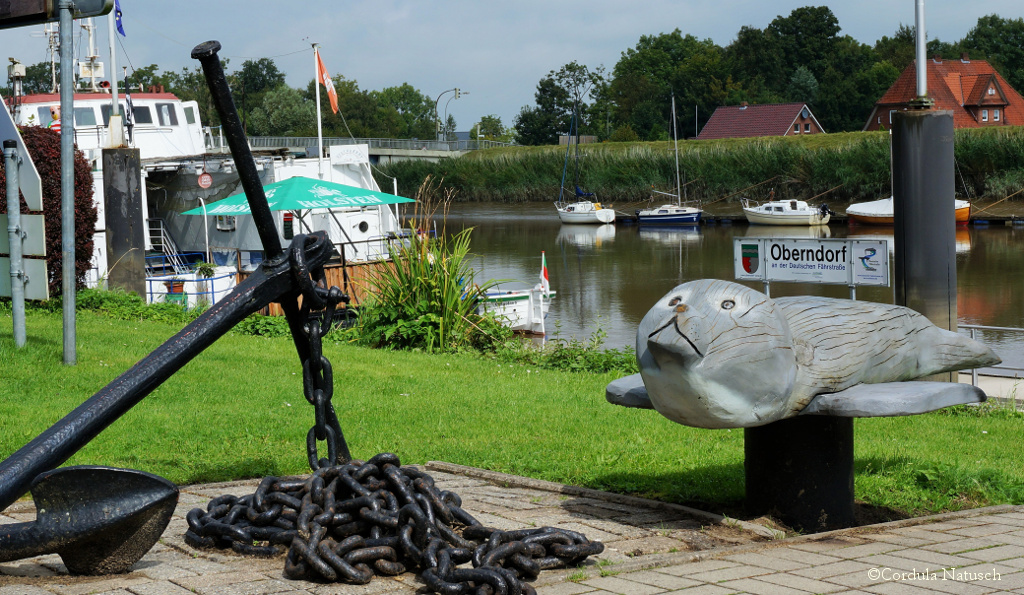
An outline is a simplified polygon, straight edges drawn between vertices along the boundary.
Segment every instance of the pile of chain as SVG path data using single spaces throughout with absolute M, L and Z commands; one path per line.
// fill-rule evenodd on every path
M 229 547 L 240 554 L 271 557 L 287 552 L 284 574 L 286 578 L 337 581 L 366 585 L 375 574 L 394 575 L 418 569 L 429 590 L 445 595 L 457 595 L 475 590 L 484 595 L 533 595 L 536 591 L 525 581 L 534 580 L 542 569 L 576 565 L 603 551 L 603 545 L 573 531 L 550 527 L 508 531 L 483 526 L 461 507 L 461 498 L 453 492 L 437 489 L 429 474 L 401 465 L 396 455 L 384 452 L 365 462 L 321 467 L 306 479 L 264 478 L 254 494 L 239 498 L 226 494 L 211 501 L 206 510 L 194 509 L 187 514 L 186 543 L 197 548 Z M 458 566 L 471 561 L 472 568 Z

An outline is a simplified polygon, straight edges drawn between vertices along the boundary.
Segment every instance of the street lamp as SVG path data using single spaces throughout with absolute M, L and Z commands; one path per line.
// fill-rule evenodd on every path
M 458 99 L 462 93 L 459 88 L 453 88 L 444 91 L 439 95 L 435 101 L 435 109 L 436 135 L 438 141 L 443 140 L 440 138 L 441 126 L 438 111 L 438 106 L 440 98 L 444 95 L 451 92 L 455 92 L 454 98 Z
M 467 95 L 470 93 L 467 91 L 461 91 L 456 95 L 454 95 L 447 100 L 444 113 L 444 118 L 443 118 L 441 127 L 443 128 L 447 126 L 447 118 L 448 116 L 447 112 L 448 106 L 452 99 L 456 99 L 463 95 Z M 445 134 L 445 138 L 442 140 L 448 140 Z M 447 132 L 446 128 L 444 131 Z

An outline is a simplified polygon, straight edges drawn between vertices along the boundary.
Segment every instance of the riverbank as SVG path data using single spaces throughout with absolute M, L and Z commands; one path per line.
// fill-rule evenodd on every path
M 883 132 L 860 132 L 792 137 L 773 137 L 708 141 L 686 141 L 680 144 L 679 161 L 686 197 L 707 204 L 728 203 L 738 205 L 741 196 L 763 200 L 773 188 L 778 198 L 809 200 L 839 205 L 874 200 L 890 194 L 889 134 Z M 382 165 L 375 174 L 381 187 L 390 187 L 396 177 L 400 188 L 418 188 L 428 174 L 441 183 L 443 189 L 454 191 L 456 201 L 509 202 L 557 201 L 566 166 L 566 148 L 558 146 L 497 148 L 472 152 L 462 157 L 435 162 L 405 161 Z M 648 201 L 655 190 L 666 192 L 675 187 L 675 159 L 670 142 L 602 143 L 580 146 L 580 187 L 597 194 L 597 199 L 631 212 L 630 206 Z M 993 202 L 1003 199 L 1024 187 L 1024 126 L 956 130 L 956 196 Z M 570 162 L 564 187 L 572 193 L 574 168 Z

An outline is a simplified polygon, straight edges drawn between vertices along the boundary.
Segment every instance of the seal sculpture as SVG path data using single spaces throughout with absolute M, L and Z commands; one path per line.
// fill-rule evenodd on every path
M 704 428 L 755 427 L 807 412 L 815 398 L 847 394 L 886 412 L 861 411 L 857 414 L 819 409 L 814 413 L 851 416 L 900 415 L 933 410 L 908 404 L 878 405 L 880 392 L 867 395 L 860 384 L 897 383 L 938 373 L 991 365 L 1001 362 L 992 350 L 966 337 L 937 327 L 920 314 L 903 306 L 810 296 L 773 298 L 742 285 L 720 280 L 698 280 L 679 285 L 655 304 L 639 324 L 636 348 L 640 373 L 650 404 L 661 414 L 677 423 Z M 985 400 L 980 390 L 950 383 L 911 383 L 915 386 L 887 384 L 898 398 L 910 402 L 934 392 L 959 391 L 956 402 Z M 631 406 L 649 405 L 619 402 Z

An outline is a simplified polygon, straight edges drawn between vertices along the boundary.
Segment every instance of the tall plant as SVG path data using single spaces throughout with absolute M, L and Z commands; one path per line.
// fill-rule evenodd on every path
M 471 227 L 449 237 L 443 230 L 433 238 L 430 233 L 438 207 L 442 210 L 442 223 L 454 193 L 449 190 L 438 200 L 440 183 L 432 183 L 429 175 L 419 188 L 415 212 L 410 221 L 414 233 L 390 243 L 391 266 L 382 267 L 369 279 L 370 295 L 363 307 L 355 331 L 360 341 L 374 346 L 435 351 L 455 351 L 463 348 L 492 349 L 509 338 L 512 333 L 493 317 L 477 312 L 478 301 L 499 281 L 491 280 L 477 284 L 471 262 L 470 245 Z

